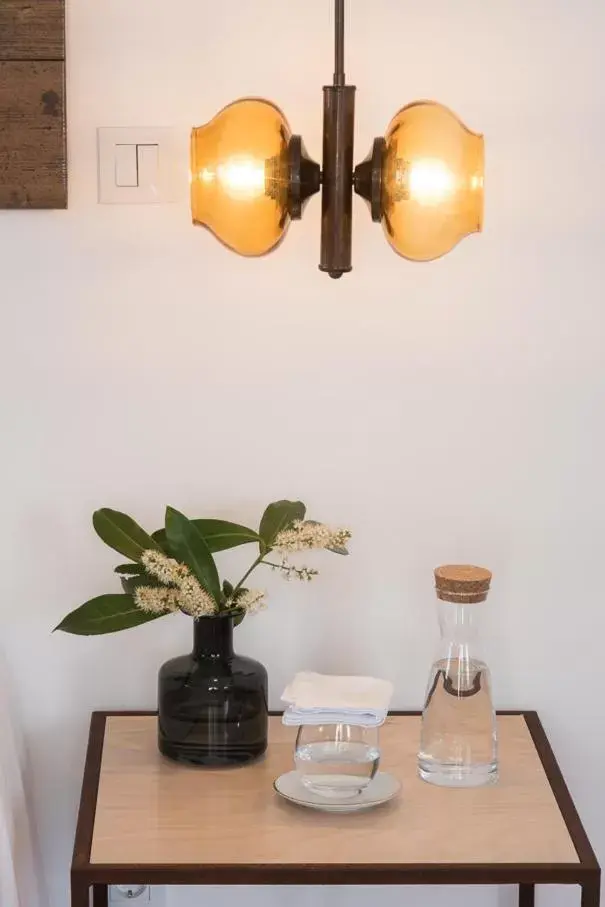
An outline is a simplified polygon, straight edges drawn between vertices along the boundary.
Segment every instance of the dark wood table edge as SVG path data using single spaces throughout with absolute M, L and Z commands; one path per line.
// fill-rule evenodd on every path
M 104 886 L 112 884 L 185 885 L 348 885 L 352 884 L 393 885 L 481 885 L 518 884 L 532 891 L 535 884 L 579 884 L 589 895 L 585 904 L 599 903 L 600 867 L 537 713 L 524 710 L 499 710 L 498 715 L 523 716 L 579 858 L 579 863 L 535 864 L 474 863 L 468 864 L 368 864 L 339 865 L 336 869 L 328 865 L 240 864 L 103 864 L 90 862 L 106 720 L 114 716 L 155 716 L 157 712 L 149 710 L 110 710 L 92 712 L 71 870 L 72 890 L 95 885 Z M 390 715 L 420 717 L 419 711 L 392 711 Z
M 581 864 L 583 868 L 600 874 L 600 867 L 594 851 L 584 828 L 572 797 L 537 712 L 533 711 L 524 711 L 522 713 L 554 795 Z
M 301 864 L 294 866 L 279 864 L 172 864 L 91 864 L 72 869 L 72 876 L 85 880 L 88 885 L 142 884 L 151 885 L 224 885 L 232 886 L 347 885 L 385 885 L 389 886 L 428 885 L 576 885 L 585 886 L 595 881 L 594 871 L 582 869 L 577 863 L 567 864 L 436 864 L 340 864 L 336 867 L 326 864 Z

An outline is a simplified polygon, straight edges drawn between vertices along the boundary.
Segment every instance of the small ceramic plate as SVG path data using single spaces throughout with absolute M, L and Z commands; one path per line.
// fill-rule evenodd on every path
M 304 786 L 297 771 L 292 771 L 278 777 L 274 782 L 274 787 L 277 793 L 287 800 L 298 805 L 317 810 L 329 812 L 353 812 L 372 808 L 387 802 L 396 796 L 401 786 L 399 781 L 388 773 L 378 772 L 370 784 L 361 792 L 355 796 L 339 798 L 331 797 L 325 797 L 310 790 Z

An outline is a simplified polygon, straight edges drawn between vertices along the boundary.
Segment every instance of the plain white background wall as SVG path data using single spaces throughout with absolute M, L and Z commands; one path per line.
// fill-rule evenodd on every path
M 603 283 L 605 88 L 600 61 L 605 40 L 605 7 L 600 0 L 447 0 L 350 2 L 347 75 L 358 87 L 356 161 L 362 158 L 398 108 L 419 97 L 438 98 L 487 138 L 486 229 L 437 263 L 420 266 L 398 259 L 356 199 L 353 274 L 335 283 L 318 272 L 319 200 L 314 198 L 277 253 L 259 261 L 238 258 L 188 221 L 187 132 L 232 99 L 252 93 L 279 103 L 315 158 L 321 153 L 321 86 L 332 74 L 331 1 L 229 0 L 68 0 L 70 208 L 65 212 L 0 212 L 3 474 L 1 634 L 31 755 L 30 774 L 51 907 L 63 907 L 89 714 L 93 708 L 154 706 L 156 670 L 161 661 L 190 645 L 187 619 L 178 617 L 114 637 L 83 639 L 49 633 L 63 614 L 92 595 L 111 590 L 114 559 L 91 532 L 90 513 L 99 505 L 125 509 L 151 528 L 160 524 L 164 505 L 254 523 L 272 498 L 302 497 L 315 517 L 348 525 L 355 533 L 349 560 L 321 557 L 322 575 L 311 588 L 287 585 L 269 574 L 271 609 L 238 630 L 238 647 L 268 664 L 273 707 L 286 680 L 298 668 L 373 672 L 395 681 L 397 707 L 420 707 L 436 634 L 431 571 L 437 563 L 459 560 L 488 564 L 496 575 L 486 618 L 498 706 L 538 708 L 597 851 L 605 857 L 604 717 L 601 671 L 605 624 L 600 577 L 604 534 L 605 382 Z M 103 207 L 96 204 L 96 126 L 164 125 L 183 133 L 183 191 L 180 203 L 162 207 Z M 511 891 L 293 891 L 294 903 L 509 904 Z M 576 892 L 541 893 L 540 904 L 576 904 Z M 170 906 L 198 904 L 199 892 L 170 892 Z M 280 903 L 280 892 L 250 891 L 249 903 Z M 230 905 L 239 892 L 213 892 L 215 903 Z

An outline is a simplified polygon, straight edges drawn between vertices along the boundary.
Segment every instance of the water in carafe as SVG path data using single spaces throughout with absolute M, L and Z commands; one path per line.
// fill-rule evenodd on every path
M 479 657 L 476 630 L 481 603 L 487 596 L 492 573 L 482 568 L 461 566 L 438 567 L 435 572 L 439 609 L 441 639 L 439 655 L 431 667 L 422 719 L 421 738 L 418 756 L 418 769 L 420 777 L 433 784 L 455 787 L 474 787 L 495 782 L 498 776 L 496 719 L 492 701 L 490 672 L 485 662 Z

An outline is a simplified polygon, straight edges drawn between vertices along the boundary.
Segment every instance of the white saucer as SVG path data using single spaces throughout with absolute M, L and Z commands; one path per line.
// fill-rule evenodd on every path
M 369 785 L 357 795 L 339 798 L 335 797 L 325 797 L 310 790 L 303 784 L 298 771 L 292 771 L 278 777 L 274 782 L 274 787 L 277 793 L 288 801 L 309 808 L 329 812 L 353 812 L 372 808 L 389 801 L 397 795 L 401 786 L 399 781 L 388 773 L 378 772 Z

